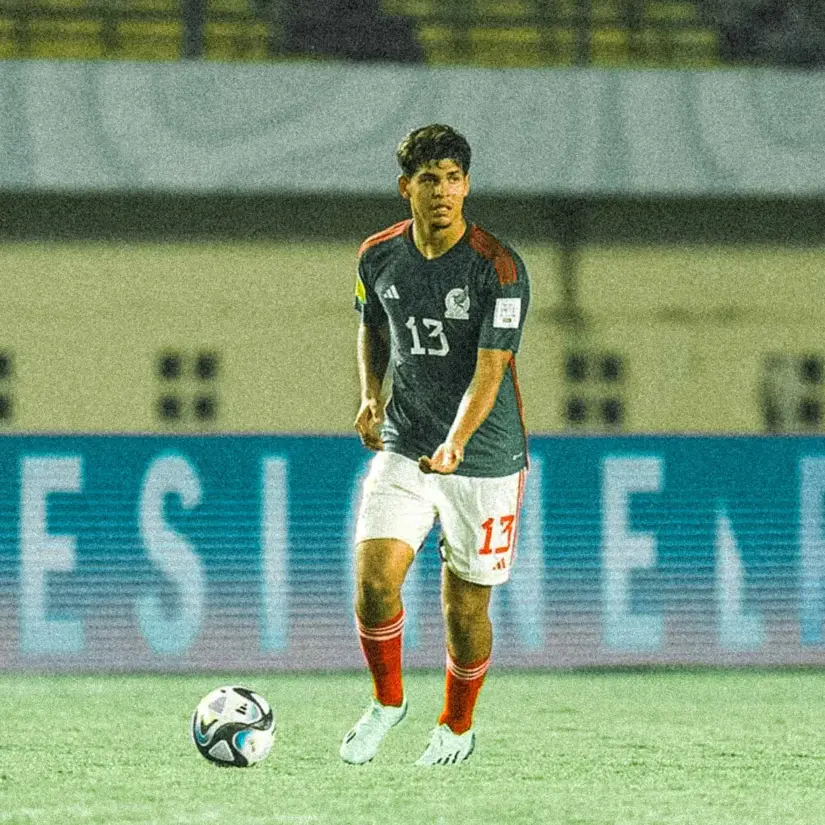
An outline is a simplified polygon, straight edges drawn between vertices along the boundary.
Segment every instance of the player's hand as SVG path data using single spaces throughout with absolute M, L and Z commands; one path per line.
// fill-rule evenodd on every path
M 380 434 L 380 430 L 383 419 L 383 407 L 377 399 L 371 398 L 363 401 L 354 423 L 355 429 L 364 445 L 370 449 L 378 451 L 383 450 L 384 446 Z
M 419 469 L 425 473 L 430 473 L 449 474 L 454 472 L 463 460 L 464 455 L 464 451 L 462 447 L 451 442 L 444 442 L 436 449 L 431 457 L 423 456 L 419 458 Z

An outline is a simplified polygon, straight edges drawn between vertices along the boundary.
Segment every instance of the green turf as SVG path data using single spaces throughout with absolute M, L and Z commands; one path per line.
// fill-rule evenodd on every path
M 3 700 L 0 743 L 0 825 L 117 825 L 124 823 L 260 825 L 282 823 L 314 825 L 426 825 L 540 823 L 556 825 L 796 825 L 825 823 L 825 672 L 811 671 L 675 671 L 576 673 L 490 671 L 476 719 L 479 746 L 470 761 L 456 768 L 414 769 L 441 704 L 442 674 L 432 672 L 408 673 L 409 717 L 387 740 L 373 763 L 355 768 L 341 763 L 336 753 L 341 736 L 360 713 L 369 691 L 365 675 L 34 676 L 0 676 Z M 267 761 L 251 769 L 218 769 L 200 758 L 188 738 L 188 715 L 204 693 L 225 682 L 245 683 L 270 698 L 280 723 L 276 746 Z

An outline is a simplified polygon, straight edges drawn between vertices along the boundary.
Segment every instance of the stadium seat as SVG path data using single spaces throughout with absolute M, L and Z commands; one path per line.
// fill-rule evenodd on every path
M 205 36 L 205 58 L 216 60 L 267 60 L 269 31 L 266 23 L 258 18 L 251 0 L 208 0 Z
M 709 30 L 688 28 L 680 29 L 646 28 L 638 34 L 641 58 L 646 65 L 664 67 L 676 65 L 684 67 L 711 67 L 719 65 L 715 33 Z
M 119 45 L 112 57 L 128 60 L 151 60 L 176 60 L 180 58 L 183 29 L 180 21 L 158 22 L 131 21 L 127 20 L 118 23 Z
M 89 20 L 69 20 L 40 19 L 29 22 L 29 40 L 25 56 L 42 59 L 97 59 L 103 57 L 103 45 L 100 36 L 101 25 L 99 21 Z
M 171 17 L 180 16 L 182 11 L 181 4 L 181 0 L 114 0 L 112 6 L 121 8 L 124 12 L 146 12 L 161 13 Z
M 591 61 L 594 66 L 611 67 L 626 65 L 630 62 L 630 49 L 629 34 L 626 29 L 614 27 L 596 28 L 592 33 L 591 42 Z
M 623 20 L 619 0 L 591 0 L 590 9 L 590 18 L 592 26 L 615 26 L 620 24 Z M 572 3 L 574 17 L 577 13 L 577 9 L 578 3 L 574 0 Z
M 8 59 L 17 56 L 16 51 L 16 47 L 14 34 L 15 30 L 15 24 L 13 20 L 4 16 L 0 18 L 0 59 Z
M 695 2 L 680 2 L 672 0 L 649 0 L 644 5 L 644 18 L 648 21 L 659 21 L 667 23 L 694 24 L 698 23 L 698 10 Z
M 268 29 L 266 24 L 242 21 L 236 22 L 207 22 L 205 36 L 205 55 L 207 59 L 228 61 L 235 60 L 263 60 L 268 58 L 267 43 Z
M 30 0 L 27 10 L 31 12 L 40 13 L 52 11 L 73 13 L 86 16 L 89 11 L 89 5 L 88 0 Z
M 717 34 L 709 28 L 687 28 L 670 32 L 673 43 L 673 62 L 681 66 L 697 68 L 710 68 L 722 66 L 719 57 Z
M 383 0 L 382 7 L 387 14 L 394 15 L 405 15 L 416 18 L 429 16 L 439 11 L 442 7 L 438 0 Z
M 474 7 L 475 14 L 480 17 L 493 17 L 504 18 L 510 20 L 517 21 L 526 17 L 530 11 L 530 4 L 525 0 L 475 0 Z
M 426 62 L 431 65 L 451 65 L 456 62 L 453 47 L 453 32 L 447 25 L 422 25 L 419 29 L 418 38 L 425 55 Z
M 471 30 L 470 39 L 472 46 L 472 63 L 477 66 L 497 68 L 522 67 L 537 67 L 543 64 L 540 47 L 541 33 L 537 28 L 522 26 L 516 27 L 476 27 Z
M 576 38 L 575 31 L 568 27 L 549 27 L 541 30 L 541 41 L 539 47 L 543 65 L 550 66 L 568 66 L 575 63 L 576 47 Z
M 207 0 L 207 19 L 218 14 L 229 14 L 239 17 L 247 17 L 250 19 L 255 19 L 255 10 L 251 0 Z

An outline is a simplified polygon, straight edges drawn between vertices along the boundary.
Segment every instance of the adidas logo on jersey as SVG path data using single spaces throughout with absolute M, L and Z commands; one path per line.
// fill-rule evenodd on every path
M 394 284 L 385 289 L 382 296 L 386 299 L 401 299 L 397 289 Z

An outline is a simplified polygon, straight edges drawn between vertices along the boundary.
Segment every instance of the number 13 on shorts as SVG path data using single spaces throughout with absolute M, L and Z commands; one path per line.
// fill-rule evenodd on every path
M 519 520 L 526 470 L 522 470 L 517 473 L 503 477 L 443 477 L 444 488 L 454 493 L 459 489 L 463 495 L 439 503 L 439 515 L 444 529 L 446 553 L 445 560 L 454 573 L 468 581 L 483 585 L 493 585 L 505 583 L 509 577 L 517 552 Z
M 515 514 L 507 514 L 497 518 L 493 517 L 488 518 L 480 525 L 483 532 L 484 541 L 477 553 L 482 556 L 492 554 L 504 554 L 512 549 L 515 518 Z

